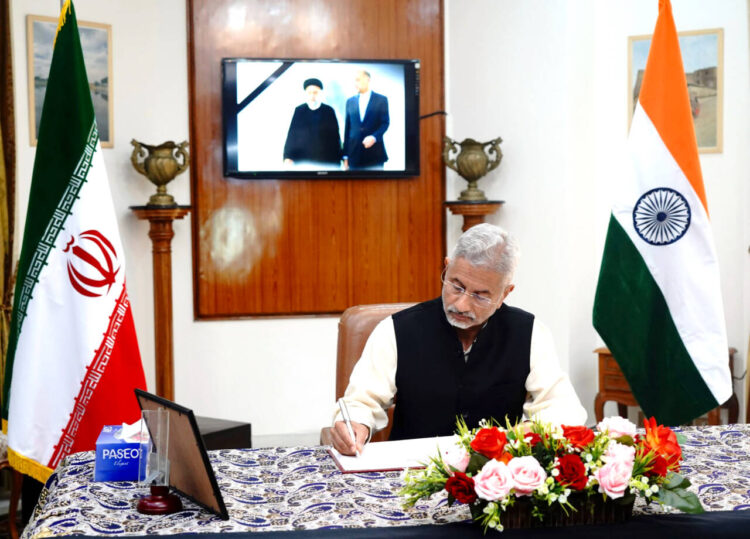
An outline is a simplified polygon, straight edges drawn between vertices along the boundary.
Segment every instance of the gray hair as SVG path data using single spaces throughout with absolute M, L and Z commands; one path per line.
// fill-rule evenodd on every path
M 472 227 L 460 236 L 451 255 L 451 260 L 464 257 L 472 266 L 486 268 L 497 272 L 505 277 L 508 283 L 512 281 L 520 254 L 520 250 L 514 237 L 500 227 L 486 222 Z

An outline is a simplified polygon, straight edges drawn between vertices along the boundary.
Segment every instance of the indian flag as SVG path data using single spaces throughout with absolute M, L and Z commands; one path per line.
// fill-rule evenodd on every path
M 728 350 L 717 263 L 691 113 L 688 90 L 669 0 L 660 0 L 658 16 L 639 97 L 631 125 L 628 143 L 632 166 L 617 188 L 606 239 L 593 312 L 594 325 L 616 359 L 644 413 L 668 425 L 685 423 L 726 401 L 732 392 L 728 361 Z
M 43 482 L 63 458 L 73 452 L 92 449 L 103 425 L 136 421 L 140 414 L 133 388 L 146 388 L 125 281 L 125 261 L 104 166 L 74 10 L 69 0 L 63 7 L 57 31 L 42 114 L 15 291 L 2 402 L 2 427 L 8 435 L 10 464 L 14 468 Z

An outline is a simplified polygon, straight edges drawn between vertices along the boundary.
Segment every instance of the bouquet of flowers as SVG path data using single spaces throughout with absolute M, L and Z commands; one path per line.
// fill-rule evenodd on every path
M 634 424 L 622 417 L 609 417 L 600 422 L 594 430 L 581 426 L 554 426 L 536 421 L 503 428 L 495 421 L 481 421 L 479 428 L 471 430 L 459 419 L 455 444 L 429 460 L 423 469 L 406 470 L 402 492 L 407 507 L 444 489 L 451 505 L 457 501 L 469 505 L 473 519 L 487 529 L 502 530 L 504 521 L 514 504 L 530 506 L 532 517 L 542 522 L 553 513 L 569 514 L 607 504 L 633 505 L 636 496 L 690 513 L 701 513 L 703 509 L 696 495 L 686 490 L 690 482 L 678 474 L 682 455 L 679 436 L 669 428 L 657 424 L 654 418 L 645 420 L 645 434 L 638 434 Z

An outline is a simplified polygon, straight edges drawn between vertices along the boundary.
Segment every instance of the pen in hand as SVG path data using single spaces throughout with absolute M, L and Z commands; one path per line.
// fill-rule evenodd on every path
M 343 398 L 339 398 L 338 402 L 342 417 L 345 423 L 350 437 L 352 441 L 355 448 L 355 454 L 358 458 L 361 455 L 357 449 L 357 441 L 352 427 L 350 418 L 347 406 Z

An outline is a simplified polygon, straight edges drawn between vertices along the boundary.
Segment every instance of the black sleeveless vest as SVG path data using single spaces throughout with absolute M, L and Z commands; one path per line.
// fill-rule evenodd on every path
M 479 333 L 469 353 L 468 361 L 464 361 L 463 349 L 455 329 L 446 319 L 441 298 L 416 305 L 393 315 L 397 348 L 396 401 L 391 440 L 449 435 L 455 431 L 457 416 L 462 416 L 470 428 L 476 427 L 480 419 L 492 417 L 504 423 L 506 414 L 512 423 L 521 419 L 526 394 L 525 383 L 530 371 L 530 347 L 534 316 L 520 309 L 503 304 L 488 320 L 486 325 Z

